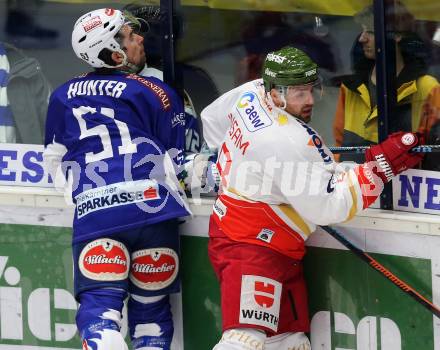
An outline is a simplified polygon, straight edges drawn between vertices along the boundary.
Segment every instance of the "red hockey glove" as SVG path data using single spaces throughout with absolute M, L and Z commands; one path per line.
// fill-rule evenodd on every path
M 375 166 L 372 166 L 374 172 L 386 183 L 390 181 L 392 177 L 404 171 L 417 165 L 423 158 L 423 153 L 408 153 L 409 150 L 422 142 L 421 138 L 418 134 L 407 132 L 397 132 L 388 136 L 388 138 L 380 144 L 372 146 L 366 151 L 365 157 L 367 162 L 376 162 Z

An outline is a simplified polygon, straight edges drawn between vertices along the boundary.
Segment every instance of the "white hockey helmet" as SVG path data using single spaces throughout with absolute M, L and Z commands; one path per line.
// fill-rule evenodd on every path
M 87 13 L 79 18 L 75 23 L 72 34 L 72 46 L 75 53 L 79 58 L 96 68 L 100 68 L 104 67 L 111 68 L 121 67 L 127 64 L 127 58 L 119 43 L 115 40 L 115 36 L 126 22 L 125 16 L 121 11 L 109 8 L 105 8 L 92 11 Z M 104 47 L 113 52 L 116 51 L 120 53 L 124 56 L 123 62 L 117 66 L 112 66 L 101 60 L 98 56 Z

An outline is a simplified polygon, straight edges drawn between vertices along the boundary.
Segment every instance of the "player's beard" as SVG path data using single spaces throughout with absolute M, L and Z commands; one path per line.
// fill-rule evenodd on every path
M 313 106 L 307 106 L 302 108 L 299 118 L 305 122 L 305 123 L 309 123 L 311 121 L 313 109 Z
M 139 63 L 139 64 L 128 62 L 127 67 L 131 74 L 132 73 L 137 74 L 144 69 L 146 62 L 146 58 L 144 54 L 142 61 L 141 59 Z
M 141 66 L 128 62 L 126 66 L 127 67 L 129 72 L 131 73 L 138 74 L 144 68 L 145 64 Z

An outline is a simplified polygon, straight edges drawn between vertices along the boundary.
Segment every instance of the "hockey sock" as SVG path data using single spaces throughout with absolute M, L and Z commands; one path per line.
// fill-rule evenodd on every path
M 80 303 L 81 304 L 76 317 L 76 322 L 83 344 L 83 350 L 128 350 L 127 346 L 120 332 L 122 318 L 121 313 L 126 292 L 122 290 L 103 288 L 101 289 L 91 290 L 83 292 L 79 295 Z
M 137 350 L 147 348 L 169 350 L 171 345 L 174 330 L 170 303 L 169 302 L 169 296 L 149 297 L 151 298 L 132 295 L 128 303 L 128 317 L 129 327 L 133 348 Z

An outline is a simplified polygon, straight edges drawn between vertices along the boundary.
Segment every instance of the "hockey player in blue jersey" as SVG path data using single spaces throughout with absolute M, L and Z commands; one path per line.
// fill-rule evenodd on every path
M 173 324 L 168 294 L 179 291 L 179 251 L 177 218 L 190 214 L 176 176 L 182 163 L 185 140 L 185 119 L 183 103 L 173 90 L 156 78 L 144 78 L 136 74 L 143 68 L 146 61 L 142 37 L 133 31 L 129 18 L 120 11 L 112 9 L 99 9 L 85 14 L 75 23 L 72 35 L 72 46 L 77 56 L 94 67 L 95 71 L 70 80 L 54 91 L 50 99 L 47 118 L 44 160 L 55 182 L 65 175 L 71 188 L 73 200 L 76 206 L 73 224 L 74 285 L 76 298 L 80 304 L 76 319 L 84 350 L 124 350 L 127 346 L 120 332 L 123 302 L 128 295 L 128 324 L 133 347 L 137 349 L 170 349 L 173 333 Z

